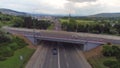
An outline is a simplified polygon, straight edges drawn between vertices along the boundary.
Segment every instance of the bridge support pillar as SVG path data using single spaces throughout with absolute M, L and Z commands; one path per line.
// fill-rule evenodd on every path
M 83 51 L 88 51 L 97 47 L 98 46 L 102 45 L 101 44 L 91 43 L 88 42 L 84 44 Z
M 26 37 L 33 43 L 31 44 L 37 45 L 38 44 L 38 40 L 33 38 L 33 37 L 24 36 Z

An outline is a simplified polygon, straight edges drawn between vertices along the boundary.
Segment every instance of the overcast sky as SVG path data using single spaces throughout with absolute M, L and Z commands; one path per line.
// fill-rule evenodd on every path
M 6 8 L 15 10 L 25 12 L 34 13 L 38 13 L 53 14 L 61 14 L 59 15 L 64 14 L 62 15 L 70 13 L 73 15 L 90 15 L 99 13 L 112 12 L 120 12 L 120 0 L 0 0 L 0 8 Z

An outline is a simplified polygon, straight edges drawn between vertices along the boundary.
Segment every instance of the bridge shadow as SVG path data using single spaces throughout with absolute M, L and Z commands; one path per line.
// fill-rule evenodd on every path
M 58 47 L 63 48 L 63 47 L 68 49 L 69 50 L 74 50 L 76 48 L 82 51 L 84 49 L 84 45 L 82 44 L 69 43 L 63 42 L 50 41 L 42 40 L 43 41 L 38 41 L 37 45 L 38 44 L 44 44 L 44 46 L 48 47 L 46 46 Z

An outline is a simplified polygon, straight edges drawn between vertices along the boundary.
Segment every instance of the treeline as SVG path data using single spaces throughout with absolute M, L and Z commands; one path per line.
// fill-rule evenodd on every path
M 43 29 L 47 29 L 50 25 L 51 27 L 52 22 L 48 20 L 42 20 L 32 19 L 32 17 L 22 17 L 22 20 L 17 22 L 12 26 L 17 27 L 31 28 Z
M 22 18 L 18 16 L 14 16 L 5 14 L 0 13 L 0 27 L 8 25 L 6 26 L 12 26 L 14 23 L 23 21 L 23 19 Z
M 40 20 L 30 17 L 16 16 L 9 15 L 0 13 L 0 27 L 3 26 L 7 26 L 5 25 L 10 26 L 19 27 L 30 28 L 34 28 L 32 27 L 39 29 L 46 29 L 52 25 L 53 23 L 49 20 Z
M 111 23 L 111 18 L 110 20 L 108 19 L 93 19 L 95 20 L 91 19 L 93 22 L 89 21 L 91 22 L 87 21 L 89 22 L 83 22 L 85 21 L 80 22 L 75 19 L 70 19 L 70 20 L 62 22 L 62 30 L 76 32 L 84 32 L 93 33 L 97 33 L 112 34 L 118 34 L 116 35 L 120 34 L 120 27 L 119 29 L 120 25 L 120 20 L 117 20 L 117 21 L 113 19 Z

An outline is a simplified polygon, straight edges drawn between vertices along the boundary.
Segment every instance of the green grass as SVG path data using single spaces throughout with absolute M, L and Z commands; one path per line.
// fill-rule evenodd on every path
M 63 22 L 65 22 L 69 20 L 67 19 L 60 19 L 61 24 Z
M 16 51 L 15 50 L 14 56 L 7 58 L 8 59 L 4 61 L 0 61 L 0 68 L 20 68 L 21 66 L 24 67 L 26 63 L 29 59 L 35 50 L 34 49 L 30 49 L 26 47 L 25 47 L 21 49 L 20 49 Z M 24 58 L 21 62 L 20 58 L 20 56 L 21 54 Z
M 54 29 L 54 25 L 52 23 L 51 26 L 48 27 L 48 30 L 53 30 Z
M 95 21 L 90 20 L 76 20 L 76 22 L 83 24 L 95 23 L 93 22 Z M 68 22 L 68 19 L 60 19 L 61 24 L 63 22 Z
M 89 62 L 93 67 L 94 68 L 109 68 L 105 66 L 104 66 L 103 62 L 107 60 L 116 60 L 116 58 L 114 57 L 93 57 L 88 60 Z
M 93 22 L 95 21 L 87 20 L 75 20 L 78 22 Z

